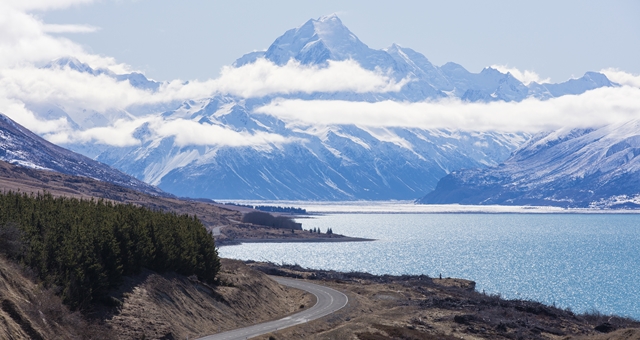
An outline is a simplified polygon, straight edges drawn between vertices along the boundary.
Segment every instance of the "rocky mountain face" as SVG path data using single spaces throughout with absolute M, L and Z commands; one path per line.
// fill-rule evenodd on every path
M 161 190 L 97 161 L 55 145 L 41 138 L 4 115 L 0 113 L 0 160 L 13 164 L 36 169 L 50 170 L 65 174 L 96 179 L 157 196 L 168 196 Z
M 445 204 L 452 203 L 467 204 L 546 205 L 566 207 L 621 208 L 640 208 L 640 132 L 640 121 L 636 120 L 622 124 L 611 125 L 596 129 L 559 130 L 552 133 L 535 136 L 518 149 L 508 160 L 498 166 L 484 169 L 454 171 L 440 180 L 434 190 L 417 201 L 428 204 Z
M 341 100 L 367 102 L 388 100 L 410 102 L 455 98 L 468 102 L 519 101 L 532 97 L 543 100 L 568 94 L 577 94 L 603 86 L 617 86 L 600 73 L 587 73 L 584 77 L 558 84 L 524 84 L 510 74 L 487 67 L 479 73 L 471 73 L 455 62 L 436 67 L 423 55 L 411 49 L 394 44 L 383 50 L 371 49 L 356 37 L 334 14 L 308 22 L 284 33 L 266 51 L 252 52 L 236 60 L 234 67 L 255 63 L 261 57 L 281 66 L 293 58 L 302 64 L 323 67 L 330 61 L 354 60 L 367 70 L 383 70 L 397 81 L 410 80 L 398 92 L 368 93 L 342 92 L 320 93 L 295 93 L 243 98 L 220 94 L 210 98 L 197 98 L 180 103 L 112 112 L 97 112 L 88 110 L 71 114 L 60 107 L 42 104 L 27 106 L 42 117 L 65 117 L 81 130 L 96 126 L 104 126 L 119 119 L 131 119 L 144 114 L 160 115 L 165 121 L 188 120 L 204 126 L 219 126 L 250 135 L 261 133 L 277 134 L 286 139 L 287 143 L 252 146 L 184 145 L 172 137 L 159 137 L 153 134 L 148 125 L 141 125 L 133 136 L 141 142 L 131 148 L 82 143 L 69 144 L 66 147 L 113 166 L 139 179 L 177 195 L 195 197 L 249 199 L 306 199 L 329 200 L 360 199 L 415 199 L 434 189 L 439 179 L 454 170 L 494 166 L 506 160 L 516 148 L 529 139 L 530 135 L 492 132 L 479 133 L 411 128 L 371 128 L 354 125 L 294 125 L 270 115 L 257 113 L 255 109 L 277 98 L 311 100 Z M 105 75 L 149 91 L 157 91 L 161 84 L 149 80 L 140 74 L 115 75 L 105 70 L 96 70 L 73 59 L 61 59 L 47 67 L 62 67 L 95 75 Z

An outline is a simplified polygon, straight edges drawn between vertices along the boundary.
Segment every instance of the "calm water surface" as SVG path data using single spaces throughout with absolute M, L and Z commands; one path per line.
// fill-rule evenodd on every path
M 457 277 L 477 281 L 477 290 L 500 294 L 504 297 L 531 299 L 581 312 L 595 310 L 605 313 L 614 313 L 640 319 L 640 215 L 632 214 L 399 214 L 382 213 L 321 215 L 311 219 L 299 219 L 305 229 L 318 228 L 324 231 L 330 227 L 337 233 L 353 236 L 378 239 L 374 242 L 251 244 L 221 247 L 220 256 L 230 258 L 297 264 L 310 268 L 346 271 L 364 271 L 376 274 L 425 274 L 430 276 Z

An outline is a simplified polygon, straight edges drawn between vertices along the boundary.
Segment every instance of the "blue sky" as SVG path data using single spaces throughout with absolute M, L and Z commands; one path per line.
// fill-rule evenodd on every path
M 286 30 L 300 25 L 309 19 L 335 12 L 358 37 L 372 48 L 384 48 L 394 42 L 422 53 L 438 66 L 452 60 L 476 73 L 484 67 L 497 64 L 535 72 L 553 82 L 563 81 L 573 76 L 579 77 L 585 72 L 613 68 L 636 74 L 640 74 L 640 1 L 436 1 L 404 1 L 382 2 L 360 1 L 291 1 L 119 0 L 77 4 L 60 9 L 33 12 L 47 24 L 85 24 L 99 29 L 91 33 L 59 33 L 80 44 L 89 52 L 112 57 L 158 80 L 183 79 L 206 79 L 218 76 L 221 68 L 247 52 L 266 48 Z

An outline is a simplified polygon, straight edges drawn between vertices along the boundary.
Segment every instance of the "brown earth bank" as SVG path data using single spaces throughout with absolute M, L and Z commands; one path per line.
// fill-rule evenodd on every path
M 0 256 L 0 339 L 190 339 L 284 317 L 315 304 L 315 297 L 307 293 L 279 285 L 261 272 L 253 270 L 239 261 L 221 259 L 220 285 L 213 287 L 191 278 L 171 273 L 161 275 L 147 270 L 134 277 L 127 277 L 120 289 L 111 293 L 109 306 L 95 305 L 83 314 L 70 312 L 55 294 L 55 289 L 46 289 L 33 281 L 25 270 Z
M 250 267 L 268 274 L 311 280 L 318 284 L 326 285 L 347 294 L 349 302 L 347 307 L 325 318 L 263 336 L 255 339 L 352 339 L 367 340 L 390 339 L 590 339 L 640 339 L 640 322 L 626 318 L 601 315 L 597 313 L 581 314 L 531 301 L 503 299 L 496 295 L 488 295 L 475 291 L 475 282 L 466 280 L 450 278 L 441 279 L 424 276 L 378 276 L 365 273 L 343 273 L 332 271 L 310 270 L 295 266 L 255 262 L 246 262 Z

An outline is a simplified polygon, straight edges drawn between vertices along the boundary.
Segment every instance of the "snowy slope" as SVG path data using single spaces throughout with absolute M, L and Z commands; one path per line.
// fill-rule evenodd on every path
M 150 194 L 166 196 L 167 194 L 156 188 L 99 162 L 93 160 L 50 143 L 13 121 L 4 115 L 0 113 L 0 160 L 17 165 L 37 169 L 49 170 L 71 175 L 87 177 L 111 183 Z
M 598 129 L 576 130 L 559 130 L 549 134 L 534 137 L 519 149 L 508 160 L 496 167 L 485 169 L 455 171 L 440 180 L 435 190 L 418 201 L 422 203 L 499 204 L 516 205 L 524 204 L 537 205 L 550 205 L 568 207 L 640 207 L 640 133 L 640 121 L 632 121 L 627 123 L 607 126 Z
M 440 177 L 459 167 L 480 167 L 497 164 L 497 160 L 505 159 L 515 147 L 526 139 L 526 135 L 489 133 L 463 133 L 451 131 L 431 131 L 416 129 L 374 129 L 355 126 L 323 126 L 285 127 L 285 123 L 268 115 L 251 114 L 242 104 L 236 104 L 232 100 L 208 99 L 164 114 L 167 119 L 188 119 L 206 124 L 222 125 L 240 131 L 277 133 L 294 141 L 287 144 L 255 147 L 180 147 L 170 138 L 159 138 L 145 133 L 144 128 L 139 129 L 137 136 L 143 140 L 142 145 L 123 150 L 115 150 L 100 155 L 98 159 L 179 196 L 222 198 L 282 199 L 410 199 L 419 197 L 432 188 Z

